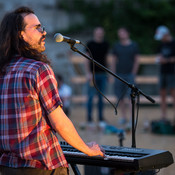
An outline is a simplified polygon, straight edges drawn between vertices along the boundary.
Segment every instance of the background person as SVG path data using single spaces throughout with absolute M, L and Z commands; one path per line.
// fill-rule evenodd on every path
M 86 67 L 88 85 L 87 98 L 88 98 L 87 103 L 87 119 L 89 126 L 94 126 L 93 119 L 93 105 L 94 107 L 93 100 L 94 96 L 97 95 L 98 97 L 98 121 L 99 127 L 104 127 L 105 123 L 106 125 L 103 113 L 104 104 L 103 103 L 103 98 L 101 94 L 96 90 L 93 84 L 93 65 L 91 61 L 88 60 L 87 59 L 85 69 Z M 104 39 L 105 33 L 104 28 L 100 27 L 96 27 L 94 30 L 93 35 L 93 39 L 90 41 L 88 41 L 87 46 L 89 49 L 91 53 L 94 60 L 95 60 L 104 66 L 108 65 L 106 61 L 109 48 L 109 46 L 108 42 Z M 104 93 L 106 80 L 106 71 L 105 73 L 102 69 L 97 66 L 95 66 L 95 81 L 98 88 L 102 93 Z M 87 49 L 87 54 L 91 56 L 88 50 Z
M 134 84 L 135 82 L 134 80 L 138 70 L 138 65 L 139 51 L 138 44 L 130 39 L 130 35 L 128 29 L 124 28 L 126 27 L 122 27 L 117 30 L 117 33 L 119 41 L 116 42 L 112 50 L 113 57 L 113 61 L 111 67 L 112 71 L 118 75 L 123 79 L 129 83 Z M 131 113 L 131 103 L 129 99 L 130 97 L 130 90 L 131 89 L 127 90 L 128 86 L 124 84 L 124 83 L 117 79 L 115 79 L 115 82 L 114 87 L 115 93 L 118 99 L 120 98 L 120 103 L 119 103 L 121 111 L 121 120 L 118 122 L 123 125 L 128 123 L 130 126 L 128 127 L 131 127 L 130 119 Z M 121 95 L 126 91 L 125 95 L 121 97 Z M 128 109 L 127 105 L 128 106 L 130 107 Z M 129 111 L 129 117 L 128 114 L 127 114 Z
M 161 107 L 161 119 L 163 120 L 167 120 L 167 104 L 166 97 L 169 91 L 171 95 L 173 100 L 174 118 L 174 122 L 175 120 L 175 42 L 169 30 L 166 26 L 159 26 L 158 28 L 157 26 L 156 32 L 154 38 L 155 39 L 159 41 L 160 41 L 160 45 L 158 49 L 157 61 L 160 65 L 160 87 Z

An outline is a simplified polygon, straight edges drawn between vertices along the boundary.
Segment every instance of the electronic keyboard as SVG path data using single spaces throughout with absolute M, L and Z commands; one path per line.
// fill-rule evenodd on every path
M 61 140 L 60 145 L 67 160 L 69 164 L 74 164 L 89 165 L 107 167 L 112 167 L 125 172 L 134 172 L 146 170 L 160 169 L 166 167 L 170 165 L 174 162 L 172 155 L 169 151 L 161 150 L 156 150 L 141 148 L 136 148 L 124 147 L 114 146 L 104 145 L 100 146 L 105 150 L 105 157 L 96 156 L 92 157 L 85 154 L 74 148 L 65 142 Z

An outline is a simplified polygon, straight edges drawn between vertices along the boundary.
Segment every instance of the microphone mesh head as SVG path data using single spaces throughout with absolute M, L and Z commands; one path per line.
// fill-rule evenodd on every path
M 59 33 L 58 33 L 54 35 L 55 41 L 58 42 L 62 42 L 63 40 L 63 35 L 62 35 Z

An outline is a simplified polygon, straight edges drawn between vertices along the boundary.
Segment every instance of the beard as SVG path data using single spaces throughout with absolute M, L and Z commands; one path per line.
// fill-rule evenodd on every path
M 43 43 L 45 38 L 44 34 L 40 39 L 35 45 L 31 46 L 32 48 L 37 50 L 39 53 L 40 51 L 40 53 L 45 51 L 45 43 Z

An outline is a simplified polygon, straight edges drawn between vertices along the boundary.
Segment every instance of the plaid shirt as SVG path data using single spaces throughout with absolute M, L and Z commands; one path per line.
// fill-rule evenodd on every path
M 17 168 L 18 167 L 31 167 L 51 170 L 60 167 L 68 167 L 67 162 L 60 146 L 55 132 L 51 126 L 47 116 L 60 105 L 62 105 L 57 88 L 57 82 L 51 67 L 42 62 L 20 57 L 15 57 L 6 68 L 6 75 L 0 77 L 0 153 L 0 165 Z

